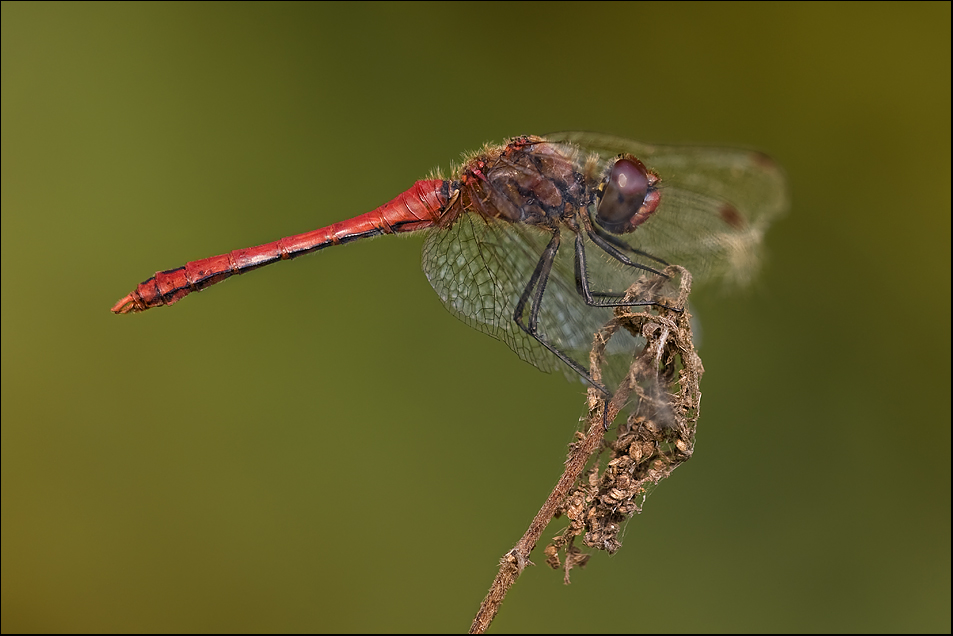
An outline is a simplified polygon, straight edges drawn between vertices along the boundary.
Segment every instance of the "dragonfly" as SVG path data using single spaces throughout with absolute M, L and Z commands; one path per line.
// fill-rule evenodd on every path
M 764 235 L 771 222 L 784 213 L 787 198 L 784 176 L 778 165 L 761 152 L 725 148 L 653 145 L 597 133 L 567 132 L 543 136 L 523 135 L 469 154 L 446 177 L 434 174 L 373 211 L 302 234 L 208 258 L 156 273 L 115 304 L 113 313 L 126 314 L 172 304 L 229 277 L 336 245 L 386 234 L 423 232 L 422 269 L 445 307 L 464 323 L 505 343 L 523 360 L 546 372 L 561 370 L 590 384 L 607 397 L 622 377 L 638 343 L 636 337 L 624 334 L 608 343 L 606 370 L 599 381 L 578 361 L 587 359 L 595 333 L 610 320 L 615 307 L 658 304 L 657 300 L 627 297 L 624 292 L 642 275 L 664 276 L 661 270 L 673 263 L 690 271 L 695 284 L 715 281 L 734 287 L 748 283 L 758 269 Z

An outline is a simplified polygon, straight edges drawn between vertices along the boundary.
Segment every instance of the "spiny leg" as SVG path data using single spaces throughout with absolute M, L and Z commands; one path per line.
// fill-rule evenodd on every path
M 649 253 L 633 247 L 624 241 L 606 231 L 597 225 L 593 224 L 586 224 L 587 233 L 589 233 L 592 240 L 597 243 L 597 239 L 591 235 L 594 233 L 600 238 L 622 251 L 627 251 L 652 260 L 664 266 L 668 266 L 671 264 L 666 261 Z M 600 244 L 601 247 L 608 252 L 608 250 Z
M 555 228 L 551 239 L 542 254 L 532 275 L 520 297 L 514 310 L 513 319 L 521 330 L 533 338 L 576 372 L 587 382 L 608 398 L 611 394 L 604 385 L 598 382 L 576 361 L 541 337 L 538 331 L 538 318 L 545 289 L 560 243 L 560 229 Z M 523 315 L 527 302 L 530 302 L 530 319 L 528 325 L 523 323 Z
M 593 291 L 590 286 L 586 264 L 586 255 L 583 234 L 577 233 L 575 241 L 575 276 L 577 289 L 586 303 L 591 306 L 602 307 L 657 306 L 671 308 L 654 300 L 643 301 L 635 300 L 604 300 L 608 298 L 623 298 L 626 294 L 622 292 L 609 292 Z M 633 263 L 634 267 L 668 278 L 663 274 L 651 268 Z

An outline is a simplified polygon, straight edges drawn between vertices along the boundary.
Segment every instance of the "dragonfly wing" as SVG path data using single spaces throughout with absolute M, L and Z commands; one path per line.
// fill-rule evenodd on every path
M 746 284 L 756 271 L 760 260 L 762 239 L 769 225 L 787 210 L 787 193 L 783 172 L 771 159 L 756 151 L 695 146 L 666 146 L 645 144 L 607 135 L 574 132 L 547 135 L 548 139 L 576 146 L 607 173 L 618 154 L 627 153 L 635 156 L 660 178 L 661 199 L 657 210 L 632 233 L 619 237 L 638 249 L 691 270 L 696 284 L 717 279 L 729 284 Z
M 516 306 L 548 238 L 541 232 L 518 234 L 513 227 L 502 228 L 503 222 L 483 218 L 475 214 L 463 214 L 451 226 L 434 231 L 428 235 L 422 252 L 422 269 L 443 303 L 452 314 L 471 327 L 503 341 L 524 360 L 545 371 L 553 371 L 558 360 L 520 329 L 511 319 Z M 524 275 L 528 266 L 530 275 Z
M 473 213 L 461 215 L 451 227 L 433 231 L 428 237 L 423 248 L 422 267 L 432 286 L 449 311 L 469 326 L 503 341 L 524 360 L 544 371 L 562 370 L 571 378 L 579 378 L 572 370 L 520 328 L 513 319 L 515 310 L 551 236 L 549 232 L 530 225 L 513 224 L 496 219 L 486 219 Z M 539 314 L 538 332 L 540 336 L 587 368 L 593 337 L 612 317 L 611 309 L 587 306 L 575 288 L 573 264 L 573 233 L 566 230 L 561 237 L 561 245 L 547 283 Z M 607 381 L 613 388 L 620 381 L 636 349 L 636 340 L 626 333 L 617 336 L 610 342 Z M 524 315 L 524 324 L 528 323 L 530 307 L 527 303 Z

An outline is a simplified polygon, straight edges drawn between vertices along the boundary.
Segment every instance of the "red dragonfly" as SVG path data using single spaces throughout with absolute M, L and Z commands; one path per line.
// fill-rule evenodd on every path
M 760 245 L 767 227 L 787 206 L 782 171 L 765 155 L 747 150 L 651 145 L 593 133 L 562 133 L 545 136 L 521 136 L 468 155 L 450 177 L 421 180 L 393 200 L 368 213 L 306 233 L 196 261 L 179 268 L 157 272 L 111 308 L 120 315 L 170 304 L 229 277 L 334 245 L 384 234 L 426 231 L 422 262 L 424 273 L 448 310 L 467 324 L 504 342 L 523 359 L 544 371 L 563 369 L 609 395 L 608 386 L 594 380 L 578 360 L 587 360 L 594 333 L 610 319 L 613 306 L 653 304 L 651 300 L 626 300 L 622 294 L 640 276 L 677 263 L 692 272 L 694 281 L 747 282 L 758 266 Z M 614 337 L 607 353 L 621 377 L 636 349 L 636 342 Z

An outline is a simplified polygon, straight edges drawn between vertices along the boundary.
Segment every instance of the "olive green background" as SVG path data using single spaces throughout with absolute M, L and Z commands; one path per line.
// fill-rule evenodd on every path
M 518 134 L 582 128 L 653 142 L 739 145 L 763 149 L 786 167 L 793 207 L 767 236 L 769 258 L 756 286 L 743 296 L 700 289 L 694 301 L 703 328 L 704 394 L 695 457 L 652 493 L 614 558 L 598 552 L 566 587 L 539 555 L 515 586 L 492 627 L 496 632 L 762 631 L 950 631 L 950 4 L 679 5 L 531 4 L 2 4 L 2 631 L 465 631 L 497 569 L 555 482 L 584 405 L 583 386 L 541 373 L 447 313 L 419 270 L 420 237 L 368 240 L 256 272 L 164 309 L 122 318 L 108 312 L 113 303 L 156 270 L 308 230 L 370 210 L 465 151 Z

